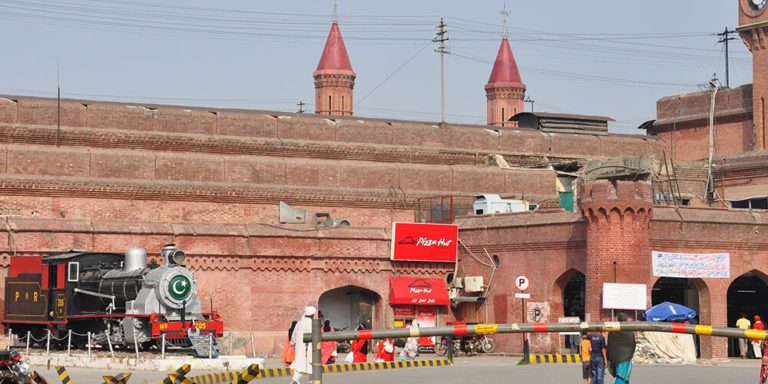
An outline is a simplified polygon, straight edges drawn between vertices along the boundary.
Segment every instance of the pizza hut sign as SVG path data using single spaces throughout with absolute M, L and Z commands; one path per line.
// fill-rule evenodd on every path
M 391 260 L 396 261 L 448 262 L 453 263 L 457 260 L 458 225 L 411 223 L 394 223 L 391 248 Z

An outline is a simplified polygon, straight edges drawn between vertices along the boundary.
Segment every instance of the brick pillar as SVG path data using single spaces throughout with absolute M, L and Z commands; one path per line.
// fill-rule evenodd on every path
M 587 223 L 585 308 L 590 317 L 590 321 L 604 321 L 610 319 L 610 310 L 602 310 L 602 284 L 608 282 L 646 284 L 649 280 L 651 272 L 649 241 L 649 222 L 652 215 L 652 185 L 646 182 L 618 181 L 612 184 L 609 180 L 597 180 L 581 185 L 579 195 L 579 206 Z

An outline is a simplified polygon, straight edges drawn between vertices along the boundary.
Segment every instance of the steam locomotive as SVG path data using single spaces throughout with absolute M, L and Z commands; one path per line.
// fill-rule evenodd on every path
M 145 348 L 159 343 L 163 334 L 167 344 L 181 346 L 191 346 L 189 334 L 219 337 L 223 335 L 223 323 L 217 312 L 203 313 L 196 289 L 196 282 L 191 271 L 183 266 L 187 255 L 171 243 L 160 251 L 165 265 L 147 264 L 147 252 L 141 248 L 129 248 L 125 255 L 112 253 L 71 252 L 44 256 L 11 256 L 9 275 L 5 282 L 4 325 L 21 338 L 30 332 L 34 340 L 44 340 L 49 329 L 53 340 L 66 338 L 72 330 L 71 344 L 75 347 L 85 346 L 90 331 L 92 343 L 132 346 L 136 343 Z

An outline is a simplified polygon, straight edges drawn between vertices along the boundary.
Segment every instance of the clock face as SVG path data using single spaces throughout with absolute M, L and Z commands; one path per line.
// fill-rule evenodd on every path
M 751 8 L 758 11 L 763 9 L 764 8 L 766 4 L 766 0 L 748 0 L 748 2 Z

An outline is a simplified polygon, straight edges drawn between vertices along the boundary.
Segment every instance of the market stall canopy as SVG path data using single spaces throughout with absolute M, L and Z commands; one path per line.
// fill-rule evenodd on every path
M 696 317 L 696 312 L 692 309 L 679 304 L 668 302 L 663 302 L 644 311 L 643 314 L 646 320 L 654 322 L 665 321 L 674 321 L 690 319 Z
M 435 278 L 390 277 L 390 285 L 389 304 L 431 305 L 440 306 L 449 305 L 450 301 L 446 284 L 443 279 Z

